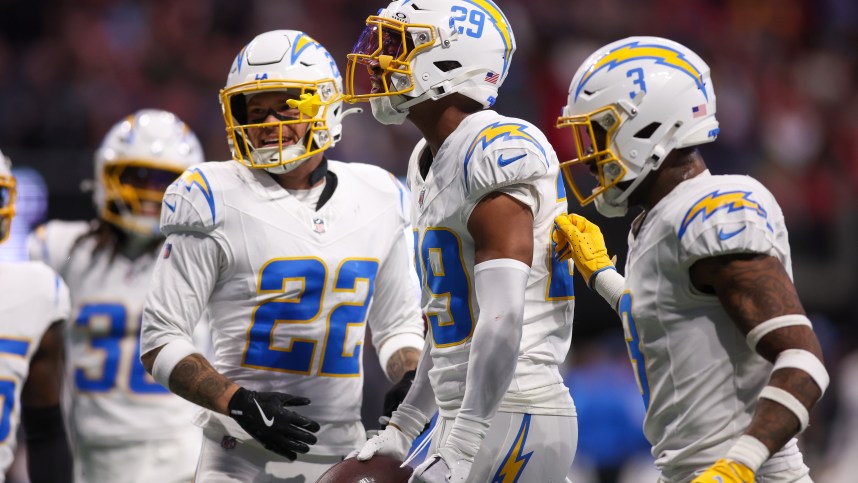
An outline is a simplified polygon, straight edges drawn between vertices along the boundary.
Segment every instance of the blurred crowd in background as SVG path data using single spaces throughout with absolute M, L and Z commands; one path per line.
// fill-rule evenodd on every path
M 510 21 L 519 47 L 495 108 L 501 113 L 531 120 L 547 133 L 562 160 L 571 158 L 572 143 L 553 127 L 573 73 L 588 54 L 605 43 L 630 35 L 661 35 L 688 45 L 710 63 L 722 132 L 715 144 L 703 146 L 702 152 L 712 172 L 751 174 L 773 191 L 783 208 L 790 231 L 796 284 L 822 343 L 833 382 L 802 441 L 806 459 L 819 483 L 855 481 L 848 468 L 858 455 L 858 304 L 858 130 L 858 1 L 843 0 L 496 0 Z M 301 29 L 326 46 L 344 71 L 345 57 L 364 28 L 364 19 L 387 3 L 382 0 L 0 0 L 0 148 L 14 161 L 25 197 L 46 188 L 47 204 L 35 194 L 17 230 L 45 218 L 84 219 L 94 215 L 85 180 L 92 178 L 92 153 L 109 127 L 127 114 L 146 107 L 171 110 L 189 124 L 201 140 L 209 160 L 230 159 L 218 97 L 231 62 L 242 46 L 260 32 L 282 28 Z M 576 331 L 568 363 L 569 384 L 578 407 L 580 430 L 577 482 L 639 481 L 652 462 L 640 429 L 643 407 L 628 364 L 621 326 L 615 314 L 583 285 L 577 286 Z M 402 176 L 418 133 L 412 126 L 383 127 L 366 112 L 345 120 L 343 141 L 330 153 L 330 158 L 376 164 Z M 601 221 L 609 249 L 624 260 L 628 220 Z M 380 411 L 379 391 L 367 391 L 365 418 L 369 428 Z M 379 369 L 368 366 L 368 386 L 386 384 Z M 581 209 L 573 198 L 569 208 L 596 219 L 592 208 Z

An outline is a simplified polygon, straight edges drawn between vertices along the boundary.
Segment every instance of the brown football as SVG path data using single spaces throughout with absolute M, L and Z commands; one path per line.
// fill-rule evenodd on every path
M 390 456 L 377 455 L 366 461 L 359 461 L 355 458 L 349 458 L 333 466 L 318 479 L 316 483 L 406 483 L 413 472 L 411 467 L 399 468 L 402 462 Z

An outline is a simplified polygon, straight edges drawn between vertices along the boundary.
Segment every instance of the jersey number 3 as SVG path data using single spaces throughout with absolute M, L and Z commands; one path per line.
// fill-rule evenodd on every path
M 254 309 L 242 365 L 258 369 L 308 375 L 312 373 L 317 345 L 321 346 L 321 361 L 315 372 L 320 376 L 341 377 L 356 377 L 360 374 L 362 334 L 356 344 L 349 345 L 349 328 L 363 329 L 380 261 L 373 259 L 347 259 L 342 261 L 336 272 L 332 290 L 334 294 L 341 294 L 348 298 L 349 293 L 355 294 L 354 300 L 341 302 L 331 309 L 327 318 L 325 338 L 321 341 L 309 335 L 301 338 L 300 333 L 313 334 L 315 330 L 305 325 L 314 323 L 322 313 L 327 282 L 327 267 L 322 260 L 314 257 L 271 260 L 262 267 L 258 281 L 258 294 L 271 295 Z M 279 324 L 288 324 L 294 327 L 294 335 L 285 347 L 274 346 L 275 330 Z M 358 296 L 359 282 L 367 285 L 365 297 Z M 298 287 L 297 295 L 284 296 L 290 286 Z

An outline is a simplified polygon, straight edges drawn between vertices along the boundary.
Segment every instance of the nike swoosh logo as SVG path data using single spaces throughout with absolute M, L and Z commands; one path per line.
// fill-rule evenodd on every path
M 746 225 L 737 230 L 730 232 L 726 233 L 722 230 L 724 229 L 719 230 L 719 237 L 721 241 L 726 240 L 738 234 L 746 229 Z
M 714 478 L 716 479 L 718 483 L 724 483 L 723 478 L 720 476 L 715 476 Z
M 170 203 L 165 200 L 162 202 L 173 212 L 175 212 L 176 207 L 175 203 L 174 205 L 172 205 Z
M 257 401 L 254 398 L 254 403 L 255 403 L 260 413 L 264 423 L 267 427 L 271 427 L 272 426 L 274 422 L 274 418 L 273 417 L 269 419 L 266 416 L 264 412 L 261 408 Z
M 503 155 L 502 153 L 498 159 L 498 166 L 503 167 L 513 163 L 518 160 L 526 156 L 526 154 L 524 154 L 511 158 L 504 159 Z

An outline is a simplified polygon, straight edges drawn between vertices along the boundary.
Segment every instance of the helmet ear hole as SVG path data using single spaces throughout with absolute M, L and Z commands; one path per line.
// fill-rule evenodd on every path
M 461 67 L 461 63 L 455 60 L 450 60 L 446 61 L 436 61 L 432 64 L 442 72 L 448 72 Z
M 646 126 L 635 133 L 634 137 L 640 139 L 649 139 L 662 124 L 658 122 L 652 122 Z

